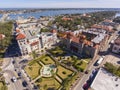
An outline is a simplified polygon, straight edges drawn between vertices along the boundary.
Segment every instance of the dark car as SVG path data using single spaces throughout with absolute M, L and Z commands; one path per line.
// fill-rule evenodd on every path
M 86 82 L 83 86 L 83 88 L 84 90 L 88 90 L 88 84 Z
M 21 72 L 18 72 L 18 76 L 21 76 Z
M 23 81 L 22 84 L 25 88 L 27 85 L 28 85 L 26 81 Z
M 23 60 L 19 62 L 19 64 L 24 63 L 28 63 L 28 60 L 27 59 L 23 59 Z
M 34 89 L 38 89 L 38 86 L 34 85 L 33 89 L 34 87 Z
M 85 74 L 88 74 L 89 71 L 87 70 L 86 69 Z
M 14 64 L 17 62 L 14 60 L 11 62 Z

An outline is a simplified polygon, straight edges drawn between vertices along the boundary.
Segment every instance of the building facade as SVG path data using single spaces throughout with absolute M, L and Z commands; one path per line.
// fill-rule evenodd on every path
M 120 55 L 120 35 L 114 42 L 112 50 L 112 52 L 116 53 Z
M 38 52 L 46 48 L 48 48 L 53 47 L 51 46 L 57 43 L 57 33 L 55 32 L 51 32 L 41 33 L 40 31 L 40 27 L 38 23 L 27 23 L 25 24 L 19 24 L 16 28 L 16 39 L 18 43 L 20 50 L 20 51 L 22 55 L 26 55 L 33 52 L 34 51 Z

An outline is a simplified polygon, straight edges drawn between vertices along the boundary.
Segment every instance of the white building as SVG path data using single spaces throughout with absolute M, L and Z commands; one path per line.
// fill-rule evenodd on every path
M 17 41 L 22 55 L 26 55 L 27 54 L 32 53 L 32 51 L 36 51 L 37 52 L 43 50 L 41 49 L 49 48 L 53 45 L 57 43 L 57 34 L 54 30 L 53 32 L 40 33 L 40 27 L 38 23 L 28 23 L 24 24 L 19 24 L 17 28 L 16 29 L 16 39 Z
M 101 68 L 100 69 L 97 74 L 91 85 L 92 90 L 120 90 L 120 78 L 117 77 L 105 70 L 106 69 Z

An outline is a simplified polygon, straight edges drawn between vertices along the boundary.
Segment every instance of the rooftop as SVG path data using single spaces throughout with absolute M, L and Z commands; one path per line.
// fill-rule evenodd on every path
M 99 68 L 101 69 L 98 71 L 98 73 L 95 78 L 92 84 L 91 83 L 91 88 L 95 90 L 120 90 L 120 78 L 118 78 L 104 69 L 103 68 Z
M 0 40 L 4 39 L 5 37 L 5 35 L 4 34 L 0 34 Z
M 120 36 L 114 41 L 116 43 L 114 44 L 120 45 Z
M 19 33 L 16 38 L 18 40 L 26 38 L 26 36 L 24 34 L 20 33 Z

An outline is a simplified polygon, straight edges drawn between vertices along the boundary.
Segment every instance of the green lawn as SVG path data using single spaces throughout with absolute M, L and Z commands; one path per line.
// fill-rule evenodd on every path
M 41 81 L 40 82 L 36 82 L 37 85 L 40 85 L 40 90 L 48 90 L 48 88 L 54 88 L 56 89 L 54 90 L 58 90 L 61 85 L 60 84 L 56 79 L 52 78 L 41 78 Z M 51 89 L 51 90 L 52 90 L 53 89 Z
M 51 57 L 46 55 L 39 58 L 39 60 L 42 60 L 40 61 L 46 65 L 49 64 L 55 64 L 55 63 Z
M 87 63 L 83 61 L 83 62 L 80 66 L 80 68 L 85 69 L 87 67 Z
M 58 66 L 57 69 L 58 67 L 57 75 L 63 79 L 67 78 L 67 77 L 73 73 L 71 70 L 67 69 L 62 66 Z
M 82 60 L 77 60 L 76 64 L 74 66 L 76 69 L 83 72 L 87 66 L 88 65 L 86 61 Z
M 87 63 L 89 63 L 91 59 L 89 58 L 85 59 L 81 59 Z
M 27 74 L 32 78 L 30 79 L 34 79 L 40 75 L 40 70 L 42 66 L 39 64 L 37 63 L 39 62 L 35 62 L 29 65 L 28 63 L 28 66 L 25 67 L 25 70 Z
M 7 87 L 2 83 L 4 82 L 0 82 L 0 90 L 7 90 Z
M 56 56 L 57 54 L 57 56 L 65 54 L 65 50 L 64 52 L 60 47 L 55 47 L 54 49 L 50 50 L 50 54 L 51 53 Z

